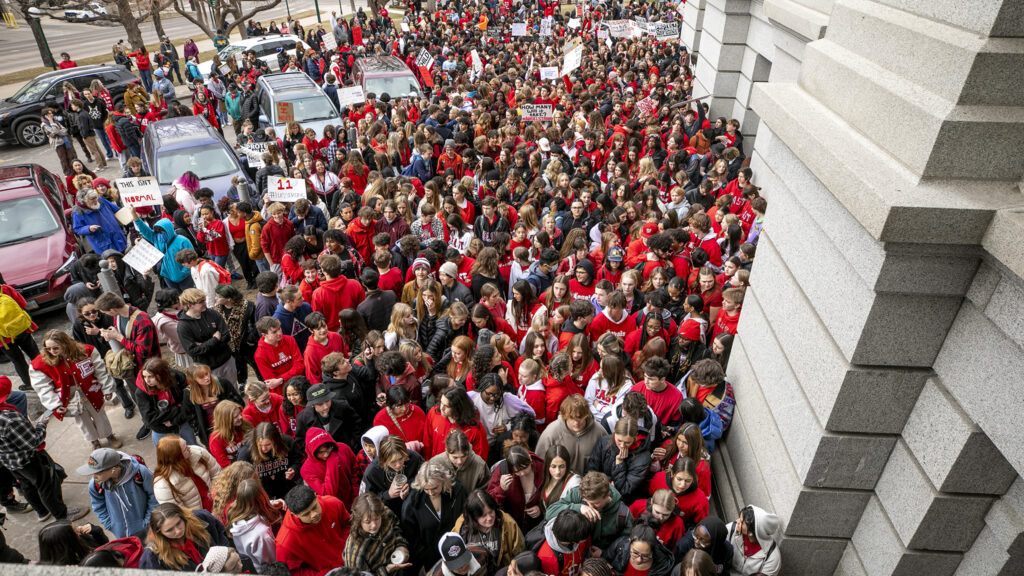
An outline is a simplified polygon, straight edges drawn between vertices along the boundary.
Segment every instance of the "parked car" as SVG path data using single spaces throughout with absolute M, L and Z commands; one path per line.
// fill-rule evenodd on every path
M 260 106 L 260 129 L 271 125 L 282 138 L 286 132 L 287 122 L 283 121 L 279 111 L 279 104 L 285 102 L 290 103 L 294 120 L 300 123 L 303 128 L 312 128 L 319 136 L 328 124 L 336 125 L 340 123 L 340 116 L 333 104 L 320 87 L 304 73 L 280 73 L 260 76 L 257 82 L 257 95 Z
M 82 9 L 68 9 L 64 11 L 65 16 L 69 21 L 80 20 L 87 20 L 108 15 L 107 9 L 101 4 L 97 2 L 90 2 L 86 8 Z
M 211 126 L 204 117 L 188 116 L 168 119 L 149 124 L 143 138 L 142 151 L 146 164 L 165 193 L 177 178 L 187 171 L 193 171 L 199 178 L 202 186 L 213 190 L 216 200 L 229 194 L 234 176 L 246 178 L 252 191 L 252 181 L 249 177 L 247 158 L 239 157 L 218 131 Z
M 308 45 L 297 36 L 290 34 L 286 35 L 277 34 L 247 38 L 230 44 L 221 50 L 218 55 L 223 64 L 229 59 L 233 59 L 244 52 L 254 51 L 257 58 L 267 63 L 271 72 L 279 72 L 281 68 L 277 57 L 279 49 L 293 53 L 297 43 L 302 45 L 304 49 L 308 49 Z M 212 61 L 208 60 L 199 64 L 199 70 L 203 74 L 204 80 L 208 78 L 211 70 Z
M 30 312 L 39 312 L 64 306 L 63 294 L 70 285 L 69 269 L 80 254 L 80 248 L 73 230 L 71 211 L 73 203 L 66 191 L 62 179 L 36 163 L 0 167 L 0 266 L 5 282 L 15 287 L 26 300 Z
M 355 65 L 355 81 L 362 86 L 364 93 L 372 93 L 379 97 L 386 93 L 392 98 L 407 97 L 414 97 L 418 98 L 422 96 L 419 81 L 414 72 L 400 59 L 394 56 L 370 56 L 357 59 Z
M 70 81 L 79 91 L 89 87 L 94 79 L 99 79 L 111 94 L 115 105 L 123 103 L 123 95 L 129 83 L 137 83 L 140 79 L 120 66 L 110 65 L 89 65 L 51 72 L 40 75 L 20 88 L 12 97 L 0 100 L 0 143 L 19 143 L 25 146 L 40 146 L 48 141 L 40 125 L 42 108 L 51 107 L 61 110 L 63 103 L 62 84 Z

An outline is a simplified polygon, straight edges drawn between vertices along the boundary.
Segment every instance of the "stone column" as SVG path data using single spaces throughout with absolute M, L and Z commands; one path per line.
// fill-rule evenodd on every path
M 753 85 L 750 105 L 761 120 L 750 166 L 769 203 L 766 231 L 762 236 L 729 370 L 739 404 L 726 445 L 743 501 L 771 509 L 788 521 L 781 547 L 785 574 L 904 575 L 1003 574 L 1021 566 L 1024 522 L 1024 447 L 1017 422 L 1024 407 L 1024 252 L 1020 248 L 1024 204 L 1018 184 L 1024 175 L 1024 25 L 1021 4 L 1007 0 L 968 5 L 950 0 L 837 0 L 823 38 L 805 45 L 797 74 Z M 774 25 L 796 24 L 807 5 L 769 0 L 763 9 Z M 700 54 L 714 53 L 711 26 L 719 0 L 707 0 Z M 719 71 L 710 77 L 725 86 L 730 74 Z

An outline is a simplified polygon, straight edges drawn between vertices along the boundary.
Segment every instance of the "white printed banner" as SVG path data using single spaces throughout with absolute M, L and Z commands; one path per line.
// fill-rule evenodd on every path
M 123 258 L 124 263 L 130 266 L 141 273 L 145 273 L 152 269 L 165 255 L 144 239 L 139 239 L 132 249 L 127 252 Z

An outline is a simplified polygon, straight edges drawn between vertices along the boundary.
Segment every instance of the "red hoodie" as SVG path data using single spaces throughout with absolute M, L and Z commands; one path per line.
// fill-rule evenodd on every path
M 369 224 L 363 224 L 360 218 L 355 218 L 348 226 L 346 232 L 353 244 L 356 250 L 362 257 L 365 262 L 371 262 L 374 250 L 374 246 L 372 240 L 375 233 L 375 221 L 371 220 Z
M 680 516 L 683 518 L 684 523 L 687 528 L 693 527 L 708 515 L 708 498 L 696 484 L 696 479 L 691 491 L 681 494 L 677 494 L 673 491 L 676 498 Z M 657 489 L 670 489 L 668 477 L 671 471 L 656 473 L 649 484 L 649 493 L 653 494 Z
M 338 498 L 331 496 L 317 496 L 322 511 L 321 520 L 316 524 L 308 525 L 301 522 L 292 511 L 287 512 L 276 538 L 276 552 L 277 560 L 285 563 L 293 576 L 322 576 L 334 568 L 344 565 L 342 553 L 350 530 L 349 524 L 350 520 L 348 511 L 345 506 Z
M 313 338 L 309 338 L 303 356 L 306 377 L 312 386 L 323 381 L 321 362 L 324 357 L 330 353 L 335 352 L 339 352 L 349 356 L 349 351 L 343 337 L 339 334 L 335 332 L 328 332 L 327 335 L 328 340 L 326 345 L 322 345 Z
M 445 450 L 445 440 L 452 429 L 458 427 L 465 433 L 475 453 L 486 461 L 489 449 L 486 432 L 479 420 L 475 426 L 464 426 L 460 427 L 450 421 L 440 413 L 439 406 L 434 406 L 427 412 L 423 435 L 424 449 L 424 458 L 428 460 Z
M 270 422 L 276 425 L 280 426 L 283 397 L 280 395 L 270 392 L 271 408 L 266 414 L 257 409 L 255 402 L 248 402 L 242 412 L 242 416 L 251 423 L 254 427 L 263 422 Z M 291 435 L 289 431 L 282 430 L 282 433 Z
M 277 346 L 272 346 L 266 342 L 264 338 L 260 338 L 255 355 L 255 362 L 264 380 L 280 378 L 286 381 L 294 376 L 302 375 L 304 371 L 303 357 L 294 338 L 288 335 L 282 335 L 281 340 Z
M 286 242 L 294 235 L 294 226 L 288 219 L 284 219 L 280 225 L 275 219 L 271 218 L 264 223 L 262 230 L 260 241 L 262 250 L 270 260 L 272 264 L 280 264 Z
M 339 313 L 343 310 L 356 308 L 365 298 L 365 292 L 359 283 L 342 276 L 321 282 L 321 286 L 314 291 L 311 305 L 313 310 L 325 314 L 329 331 L 337 331 L 340 327 Z
M 349 508 L 355 496 L 353 488 L 354 483 L 351 474 L 356 462 L 356 458 L 350 447 L 342 443 L 335 442 L 329 433 L 320 428 L 312 427 L 307 430 L 305 451 L 306 457 L 301 468 L 302 479 L 320 496 L 332 496 L 341 500 Z M 316 458 L 316 451 L 326 445 L 331 445 L 335 448 L 325 461 Z

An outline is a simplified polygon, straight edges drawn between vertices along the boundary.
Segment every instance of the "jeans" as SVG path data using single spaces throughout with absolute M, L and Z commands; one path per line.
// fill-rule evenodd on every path
M 216 263 L 222 267 L 226 267 L 228 261 L 229 255 L 211 255 L 212 260 Z
M 134 157 L 142 159 L 141 150 L 139 144 L 134 146 L 127 146 L 127 152 L 129 158 Z
M 12 390 L 5 401 L 16 408 L 18 412 L 27 417 L 27 397 L 25 393 L 18 390 Z
M 28 362 L 25 357 L 27 355 L 29 359 L 33 359 L 40 354 L 38 347 L 29 332 L 24 332 L 15 337 L 13 342 L 6 347 L 2 349 L 5 355 L 14 365 L 16 372 L 26 387 L 31 384 L 29 373 L 29 369 Z
M 20 483 L 23 495 L 41 517 L 48 512 L 57 520 L 64 520 L 67 515 L 67 508 L 63 500 L 61 484 L 63 479 L 54 462 L 44 449 L 35 453 L 30 461 L 22 468 L 10 471 Z
M 102 144 L 105 150 L 107 158 L 109 159 L 114 157 L 114 153 L 111 147 L 108 135 L 103 129 L 94 129 L 94 132 L 98 141 Z
M 255 263 L 259 272 L 263 272 L 268 271 L 271 269 L 269 264 L 265 258 L 261 258 L 255 261 Z
M 164 277 L 163 279 L 168 288 L 173 288 L 181 292 L 189 288 L 194 288 L 194 282 L 190 276 L 179 282 L 175 282 L 170 280 Z
M 151 92 L 153 83 L 152 76 L 152 69 L 142 70 L 140 68 L 139 73 L 143 86 L 147 92 Z
M 180 73 L 180 66 L 178 60 L 174 60 L 170 65 L 170 72 L 168 75 L 168 79 L 173 81 L 173 77 L 177 77 L 178 84 L 184 84 L 182 77 Z
M 180 426 L 177 434 L 183 439 L 185 440 L 188 445 L 199 445 L 190 424 L 186 423 Z M 152 433 L 152 441 L 154 446 L 157 446 L 160 439 L 174 433 L 159 433 L 154 430 Z

